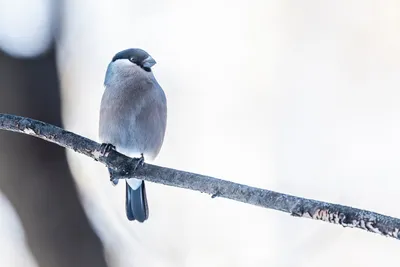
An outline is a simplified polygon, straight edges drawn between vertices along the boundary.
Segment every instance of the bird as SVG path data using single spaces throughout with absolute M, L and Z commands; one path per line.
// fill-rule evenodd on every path
M 167 117 L 167 101 L 165 93 L 155 78 L 152 68 L 156 62 L 147 52 L 139 48 L 129 48 L 116 53 L 108 65 L 104 81 L 104 90 L 101 100 L 99 122 L 99 138 L 103 146 L 113 149 L 127 156 L 140 158 L 143 163 L 144 159 L 154 160 L 159 153 L 163 143 L 166 129 Z M 149 218 L 149 211 L 144 181 L 136 178 L 126 179 L 126 195 L 125 206 L 128 220 L 142 223 Z M 118 184 L 117 172 L 109 167 L 110 179 L 114 186 Z

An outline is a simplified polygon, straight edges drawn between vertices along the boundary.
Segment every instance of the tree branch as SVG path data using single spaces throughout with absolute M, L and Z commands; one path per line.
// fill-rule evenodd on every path
M 266 208 L 282 211 L 297 217 L 304 217 L 328 222 L 347 227 L 357 228 L 382 235 L 399 239 L 400 219 L 395 218 L 368 211 L 350 207 L 303 198 L 248 186 L 198 174 L 162 167 L 145 163 L 144 165 L 135 170 L 138 159 L 128 157 L 113 150 L 102 154 L 101 145 L 91 140 L 47 123 L 14 115 L 0 114 L 0 129 L 27 134 L 59 145 L 90 157 L 118 171 L 124 178 L 133 177 L 152 182 L 198 191 L 209 194 L 213 197 L 221 197 Z

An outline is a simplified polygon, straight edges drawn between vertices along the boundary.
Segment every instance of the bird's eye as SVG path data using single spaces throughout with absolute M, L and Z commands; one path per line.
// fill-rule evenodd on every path
M 135 60 L 134 57 L 130 57 L 129 60 L 134 63 Z

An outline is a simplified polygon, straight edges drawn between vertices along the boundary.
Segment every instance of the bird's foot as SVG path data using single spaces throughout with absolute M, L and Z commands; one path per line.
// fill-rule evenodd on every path
M 110 176 L 110 181 L 114 187 L 115 186 L 117 185 L 119 180 L 117 179 L 119 178 L 113 178 L 115 177 Z
M 119 180 L 117 177 L 116 173 L 113 169 L 109 168 L 110 180 L 110 181 L 112 184 L 112 185 L 116 186 L 118 184 L 118 180 Z
M 110 183 L 111 181 L 112 185 L 116 186 L 117 185 L 119 180 L 118 175 L 118 171 L 115 170 L 111 168 L 108 168 L 110 179 Z
M 116 149 L 115 146 L 109 143 L 102 143 L 100 148 L 100 152 L 104 155 L 107 153 L 111 152 L 111 150 L 115 150 Z
M 134 171 L 135 171 L 140 167 L 144 165 L 144 158 L 143 153 L 141 153 L 141 157 L 136 159 L 138 159 L 138 160 L 135 166 Z

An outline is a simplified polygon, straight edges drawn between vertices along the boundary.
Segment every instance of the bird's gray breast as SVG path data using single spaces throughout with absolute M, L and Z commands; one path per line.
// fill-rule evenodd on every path
M 165 94 L 157 82 L 149 80 L 142 80 L 129 84 L 117 84 L 107 85 L 102 98 L 100 110 L 99 135 L 101 142 L 113 144 L 118 151 L 129 156 L 136 156 L 142 152 L 146 158 L 152 159 L 156 157 L 162 145 L 166 127 L 167 111 Z

